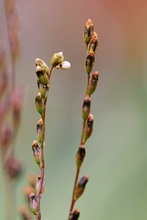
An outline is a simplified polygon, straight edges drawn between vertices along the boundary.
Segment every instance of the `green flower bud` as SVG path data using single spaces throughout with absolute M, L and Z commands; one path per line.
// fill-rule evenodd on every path
M 41 150 L 36 140 L 34 140 L 32 144 L 32 149 L 35 162 L 40 166 Z
M 85 189 L 85 187 L 88 181 L 88 176 L 83 176 L 80 180 L 75 189 L 74 196 L 75 201 L 82 195 Z
M 84 160 L 86 153 L 86 151 L 83 145 L 81 145 L 78 150 L 76 156 L 76 164 L 78 168 L 80 168 Z
M 94 32 L 90 41 L 88 45 L 88 53 L 90 50 L 94 50 L 93 51 L 95 55 L 96 51 L 98 44 L 98 36 L 96 32 Z
M 44 69 L 47 74 L 49 75 L 49 68 L 46 63 L 42 60 L 38 58 L 36 58 L 35 62 L 36 66 L 39 66 Z
M 89 20 L 86 22 L 84 33 L 84 40 L 87 45 L 90 41 L 93 33 L 94 27 L 93 23 L 91 19 L 87 19 Z
M 56 53 L 52 56 L 51 60 L 51 64 L 54 68 L 55 67 L 59 65 L 63 62 L 64 58 L 64 57 L 62 52 L 58 52 L 60 53 Z
M 46 71 L 44 70 L 46 69 L 44 69 L 38 65 L 36 67 L 36 74 L 40 83 L 42 83 L 44 85 L 48 85 L 49 83 L 49 79 Z
M 86 60 L 85 65 L 85 69 L 88 74 L 91 72 L 94 64 L 95 58 L 93 50 L 90 50 L 90 52 L 87 57 Z
M 90 83 L 88 87 L 88 95 L 90 96 L 95 92 L 97 85 L 99 77 L 99 75 L 98 71 L 95 71 L 92 75 L 91 80 L 90 78 Z
M 92 135 L 93 129 L 93 123 L 94 121 L 93 116 L 94 115 L 90 114 L 87 119 L 86 124 L 86 126 L 84 132 L 83 139 L 82 143 L 84 144 L 88 138 Z
M 87 119 L 90 112 L 91 100 L 89 97 L 86 97 L 84 100 L 82 108 L 82 116 L 83 120 L 86 120 Z
M 49 88 L 48 86 L 50 85 L 44 85 L 38 82 L 38 91 L 40 92 L 43 99 L 46 97 L 47 92 Z
M 36 109 L 40 115 L 42 115 L 44 111 L 44 102 L 40 92 L 39 92 L 35 98 L 35 103 Z
M 36 126 L 36 130 L 37 140 L 40 144 L 42 142 L 42 138 L 43 130 L 42 132 L 43 126 L 43 120 L 41 119 L 39 119 Z

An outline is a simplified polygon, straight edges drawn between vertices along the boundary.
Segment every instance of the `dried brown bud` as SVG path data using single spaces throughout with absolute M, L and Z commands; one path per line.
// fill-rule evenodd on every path
M 83 141 L 83 145 L 86 141 L 91 135 L 93 131 L 93 123 L 94 121 L 93 116 L 91 113 L 88 117 L 87 121 L 86 122 L 86 126 L 84 132 L 83 139 L 82 143 Z
M 90 50 L 90 51 L 86 59 L 85 65 L 85 69 L 88 74 L 90 74 L 90 73 L 92 70 L 94 64 L 95 58 L 93 50 Z
M 93 23 L 91 19 L 87 19 L 89 20 L 86 22 L 84 33 L 84 40 L 87 45 L 90 41 L 93 33 L 94 27 Z
M 96 32 L 94 32 L 90 41 L 88 45 L 88 52 L 92 50 L 93 50 L 93 51 L 95 55 L 96 51 L 98 44 L 98 36 Z
M 85 189 L 85 187 L 88 181 L 88 176 L 83 176 L 78 183 L 75 189 L 74 195 L 74 199 L 77 200 L 83 193 Z
M 90 96 L 95 92 L 97 85 L 99 77 L 99 75 L 98 71 L 95 71 L 92 75 L 90 80 L 90 84 L 88 86 L 88 95 Z
M 85 97 L 82 108 L 82 116 L 83 120 L 86 120 L 87 119 L 90 112 L 91 100 L 89 97 Z
M 81 145 L 78 150 L 76 156 L 76 164 L 78 168 L 80 168 L 84 160 L 86 153 L 85 147 L 82 145 Z
M 70 213 L 70 215 L 69 220 L 78 220 L 78 219 L 80 215 L 80 213 L 78 209 L 75 209 L 74 211 Z

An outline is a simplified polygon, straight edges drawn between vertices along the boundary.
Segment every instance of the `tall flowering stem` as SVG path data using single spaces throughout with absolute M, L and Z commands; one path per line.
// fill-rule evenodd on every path
M 35 215 L 36 219 L 37 220 L 41 220 L 41 198 L 43 193 L 45 189 L 45 156 L 44 151 L 45 145 L 46 123 L 46 115 L 47 103 L 50 86 L 50 81 L 53 69 L 61 69 L 65 70 L 70 68 L 70 64 L 68 61 L 64 61 L 64 57 L 62 52 L 58 52 L 60 53 L 55 53 L 52 57 L 50 62 L 51 64 L 51 68 L 48 67 L 46 63 L 42 60 L 38 58 L 36 58 L 35 62 L 36 66 L 37 84 L 38 88 L 38 92 L 35 98 L 35 103 L 36 109 L 40 116 L 40 118 L 37 122 L 36 127 L 36 140 L 33 141 L 32 146 L 33 154 L 35 162 L 39 165 L 40 170 L 40 174 L 37 176 L 35 187 L 33 184 L 33 188 L 29 191 L 30 193 L 28 194 L 28 191 L 25 191 L 28 196 L 29 201 L 30 209 L 33 215 Z M 24 214 L 22 211 L 21 213 L 22 217 Z
M 94 33 L 94 27 L 93 22 L 89 18 L 85 26 L 84 35 L 84 39 L 86 46 L 87 55 L 85 63 L 85 70 L 87 74 L 87 80 L 86 95 L 83 101 L 82 110 L 82 118 L 83 122 L 82 129 L 80 144 L 76 155 L 76 171 L 75 178 L 72 195 L 71 203 L 69 213 L 68 220 L 76 220 L 79 218 L 80 214 L 79 210 L 77 209 L 74 210 L 74 207 L 75 203 L 79 197 L 83 194 L 86 185 L 88 181 L 88 176 L 83 176 L 79 181 L 80 170 L 86 154 L 85 144 L 88 138 L 92 135 L 93 129 L 93 124 L 94 120 L 92 114 L 90 114 L 91 100 L 90 96 L 93 94 L 97 86 L 98 79 L 99 75 L 97 70 L 92 75 L 91 73 L 94 65 L 95 59 L 95 55 L 96 49 L 98 45 L 98 37 L 96 33 L 95 31 Z

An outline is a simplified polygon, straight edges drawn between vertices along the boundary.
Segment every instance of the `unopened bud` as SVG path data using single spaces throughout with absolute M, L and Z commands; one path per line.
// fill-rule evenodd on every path
M 84 160 L 86 153 L 85 147 L 82 145 L 81 145 L 78 150 L 76 156 L 76 164 L 78 168 L 80 168 Z
M 41 192 L 40 190 L 41 194 L 45 191 L 45 177 L 42 184 L 42 186 L 41 183 L 42 179 L 41 178 L 41 174 L 40 174 L 37 179 L 36 184 L 36 193 L 37 191 L 37 194 L 40 189 L 41 186 L 41 188 Z
M 93 123 L 94 121 L 93 116 L 91 113 L 88 117 L 88 118 L 86 122 L 86 126 L 84 132 L 83 139 L 83 143 L 85 143 L 87 139 L 91 136 L 93 129 Z
M 84 33 L 84 40 L 87 45 L 90 41 L 93 33 L 94 27 L 93 23 L 91 19 L 87 19 L 89 20 L 86 22 Z
M 36 58 L 35 62 L 36 66 L 39 66 L 44 69 L 47 74 L 49 75 L 49 68 L 46 63 L 42 60 L 38 58 Z
M 90 41 L 88 45 L 88 53 L 90 50 L 94 50 L 93 51 L 95 55 L 96 51 L 98 44 L 98 36 L 96 32 L 94 32 Z
M 45 96 L 46 98 L 47 91 L 49 87 L 48 88 L 49 84 L 48 85 L 44 85 L 38 82 L 37 85 L 38 83 L 38 90 L 44 100 Z
M 34 140 L 32 144 L 32 149 L 35 162 L 40 166 L 41 150 L 36 140 Z
M 80 213 L 78 209 L 75 209 L 74 211 L 70 213 L 70 215 L 69 220 L 78 220 L 80 215 Z
M 55 67 L 59 65 L 63 62 L 64 58 L 63 54 L 64 53 L 61 52 L 53 54 L 52 58 L 51 59 L 51 64 L 54 68 Z
M 87 119 L 90 112 L 91 100 L 89 97 L 86 97 L 84 100 L 82 108 L 82 116 L 83 120 L 86 120 Z
M 92 75 L 90 81 L 90 83 L 88 87 L 88 92 L 89 96 L 93 94 L 95 92 L 97 85 L 99 77 L 99 75 L 98 71 L 95 71 Z
M 85 189 L 85 187 L 88 181 L 88 176 L 83 176 L 80 180 L 75 189 L 74 195 L 74 199 L 77 200 L 83 193 Z
M 37 140 L 40 144 L 42 142 L 42 138 L 43 130 L 42 132 L 43 128 L 43 120 L 41 119 L 39 120 L 38 121 L 36 127 Z
M 45 85 L 49 84 L 49 79 L 46 71 L 44 70 L 46 69 L 44 69 L 38 65 L 37 64 L 36 70 L 36 74 L 40 83 L 43 83 L 41 84 Z
M 29 196 L 30 208 L 31 212 L 35 215 L 37 215 L 37 198 L 35 194 L 33 193 L 32 192 Z
M 42 115 L 44 111 L 44 102 L 40 92 L 39 92 L 35 98 L 35 103 L 36 109 L 40 115 Z
M 91 72 L 94 64 L 95 58 L 93 50 L 90 50 L 90 51 L 86 59 L 85 65 L 85 69 L 88 74 Z

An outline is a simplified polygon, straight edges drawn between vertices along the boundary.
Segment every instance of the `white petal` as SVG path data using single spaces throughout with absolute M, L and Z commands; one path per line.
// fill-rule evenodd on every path
M 71 66 L 70 62 L 67 61 L 63 61 L 61 65 L 61 69 L 66 70 L 68 70 Z
M 59 55 L 62 57 L 63 56 L 63 52 L 58 52 L 58 56 Z

